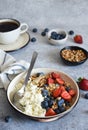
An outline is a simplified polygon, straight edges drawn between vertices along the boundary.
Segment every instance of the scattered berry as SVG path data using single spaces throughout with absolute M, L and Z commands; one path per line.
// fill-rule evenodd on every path
M 78 84 L 80 89 L 85 90 L 87 91 L 88 89 L 88 79 L 84 78 L 83 79 L 81 78 L 78 79 Z
M 37 28 L 33 28 L 32 32 L 36 33 L 38 31 Z
M 75 35 L 74 38 L 74 42 L 81 44 L 83 43 L 83 39 L 81 35 Z
M 86 93 L 84 97 L 84 98 L 88 99 L 88 93 Z
M 45 27 L 44 32 L 48 32 L 49 30 L 50 29 L 46 28 Z
M 42 36 L 46 36 L 46 32 L 42 32 L 41 34 Z
M 34 36 L 32 39 L 31 37 L 31 42 L 36 42 L 36 38 Z
M 12 117 L 8 115 L 8 116 L 5 117 L 5 122 L 10 122 L 12 119 Z
M 70 35 L 74 35 L 74 32 L 75 31 L 71 30 L 67 33 Z

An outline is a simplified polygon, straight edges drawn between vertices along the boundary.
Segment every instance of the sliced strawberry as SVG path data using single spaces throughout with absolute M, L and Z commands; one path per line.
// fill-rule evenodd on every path
M 59 78 L 60 78 L 60 75 L 58 73 L 52 72 L 51 74 L 54 79 Z
M 51 78 L 48 78 L 48 84 L 53 84 L 54 82 L 55 81 Z
M 64 83 L 64 81 L 60 78 L 56 78 L 57 83 L 60 83 L 58 84 L 63 85 Z
M 83 39 L 81 35 L 76 35 L 74 38 L 74 42 L 81 44 L 83 43 Z
M 51 108 L 49 108 L 46 112 L 45 116 L 51 116 L 56 115 L 55 111 Z
M 65 92 L 65 87 L 64 86 L 60 86 L 61 92 L 61 94 L 64 90 Z
M 76 90 L 71 89 L 70 88 L 69 93 L 72 97 L 75 95 L 76 95 Z
M 61 90 L 60 87 L 57 87 L 57 88 L 53 90 L 52 95 L 55 99 L 56 98 L 61 94 Z
M 71 96 L 66 90 L 61 93 L 61 97 L 66 100 L 69 101 L 71 100 Z

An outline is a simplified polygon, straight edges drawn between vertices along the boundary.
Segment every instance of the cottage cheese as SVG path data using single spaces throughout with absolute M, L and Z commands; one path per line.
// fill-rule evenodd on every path
M 41 103 L 44 99 L 44 98 L 41 93 L 41 88 L 37 87 L 37 86 L 32 84 L 32 82 L 29 82 L 25 90 L 24 95 L 19 101 L 20 105 L 24 108 L 24 113 L 28 115 L 35 116 L 43 116 L 44 118 L 46 111 L 46 110 L 41 107 Z M 19 84 L 18 85 L 19 87 Z

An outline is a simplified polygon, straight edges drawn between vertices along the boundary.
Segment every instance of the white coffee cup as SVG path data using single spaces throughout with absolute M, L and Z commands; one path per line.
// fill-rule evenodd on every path
M 28 29 L 28 25 L 25 23 L 21 23 L 17 20 L 16 19 L 12 19 L 8 18 L 9 19 L 0 19 L 0 44 L 9 44 L 10 42 L 10 44 L 14 42 L 18 39 L 21 34 L 25 33 Z

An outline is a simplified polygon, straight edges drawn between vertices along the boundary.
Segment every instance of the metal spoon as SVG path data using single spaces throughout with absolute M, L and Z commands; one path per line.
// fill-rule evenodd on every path
M 25 88 L 27 85 L 31 72 L 34 66 L 34 64 L 36 60 L 38 53 L 35 51 L 32 56 L 31 62 L 26 76 L 23 86 L 20 88 L 22 89 L 20 89 L 14 94 L 13 101 L 16 102 L 23 97 L 23 96 L 25 89 Z

